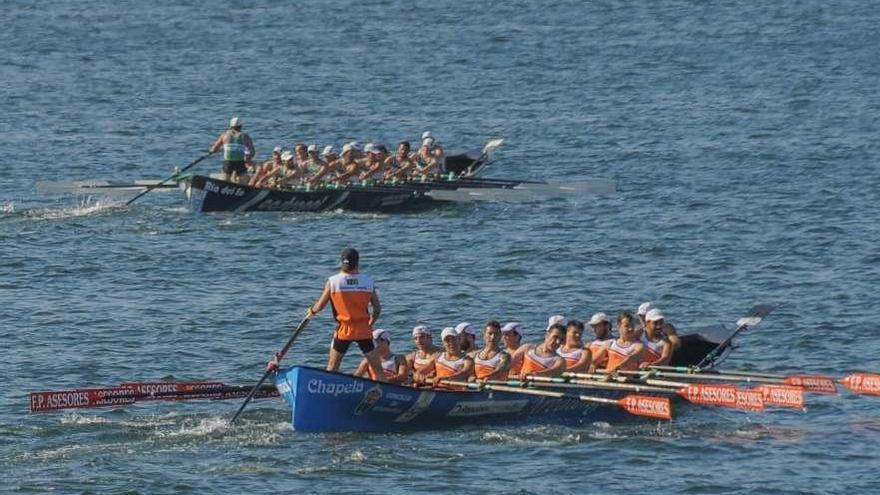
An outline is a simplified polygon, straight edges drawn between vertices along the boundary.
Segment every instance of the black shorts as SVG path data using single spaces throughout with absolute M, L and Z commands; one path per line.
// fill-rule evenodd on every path
M 332 349 L 341 354 L 345 354 L 352 342 L 357 343 L 362 353 L 367 354 L 375 349 L 375 345 L 373 339 L 349 340 L 341 340 L 334 337 L 332 341 Z
M 244 161 L 224 161 L 223 166 L 223 173 L 230 175 L 234 172 L 239 175 L 243 175 L 247 173 L 247 169 Z

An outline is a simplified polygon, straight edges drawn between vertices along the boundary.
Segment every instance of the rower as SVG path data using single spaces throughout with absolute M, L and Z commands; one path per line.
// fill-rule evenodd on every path
M 475 337 L 475 332 L 470 322 L 463 322 L 458 324 L 455 328 L 456 333 L 459 337 L 459 342 L 462 352 L 469 354 L 476 350 Z
M 584 345 L 582 338 L 584 329 L 583 323 L 578 320 L 569 320 L 565 326 L 565 339 L 563 345 L 557 350 L 557 354 L 564 359 L 566 372 L 587 372 L 591 366 L 592 358 L 590 349 Z
M 368 143 L 364 149 L 367 155 L 365 163 L 363 165 L 365 171 L 360 174 L 360 180 L 379 180 L 384 178 L 385 172 L 384 173 L 385 165 L 382 156 L 381 148 L 377 145 L 373 143 Z
M 594 313 L 588 323 L 592 328 L 594 336 L 594 340 L 590 343 L 588 347 L 591 351 L 592 361 L 589 372 L 592 373 L 599 369 L 604 369 L 608 361 L 608 349 L 614 340 L 612 336 L 610 319 L 604 312 Z
M 265 161 L 256 167 L 254 175 L 250 179 L 248 185 L 254 187 L 261 183 L 266 176 L 281 168 L 283 166 L 282 159 L 282 150 L 281 146 L 276 146 L 273 150 L 271 158 Z
M 473 359 L 461 351 L 459 344 L 459 339 L 453 327 L 445 327 L 441 333 L 441 337 L 443 344 L 443 352 L 439 353 L 435 356 L 435 376 L 433 382 L 435 387 L 439 385 L 441 380 L 468 380 L 474 372 L 474 364 Z
M 359 272 L 359 252 L 353 248 L 347 248 L 342 251 L 340 271 L 328 279 L 320 298 L 307 310 L 310 317 L 322 311 L 329 301 L 332 307 L 334 316 L 338 323 L 333 335 L 327 366 L 327 371 L 337 371 L 346 352 L 352 342 L 356 343 L 366 358 L 377 381 L 385 381 L 379 352 L 375 347 L 372 336 L 372 328 L 381 313 L 381 306 L 372 276 Z
M 418 152 L 418 160 L 424 164 L 418 171 L 421 175 L 428 176 L 434 174 L 439 174 L 443 172 L 444 156 L 443 149 L 438 145 L 433 137 L 426 131 L 423 135 L 428 134 L 428 137 L 422 139 L 421 147 Z
M 506 324 L 501 328 L 502 338 L 505 345 L 506 351 L 511 357 L 511 362 L 509 372 L 510 378 L 518 378 L 519 376 L 523 361 L 523 354 L 528 347 L 522 344 L 523 332 L 522 323 L 514 321 Z
M 325 162 L 320 158 L 318 151 L 318 147 L 316 144 L 312 144 L 307 147 L 307 158 L 304 167 L 304 178 L 308 175 L 309 171 L 315 171 L 316 173 L 325 167 Z
M 633 318 L 631 314 L 627 312 L 621 312 L 617 318 L 618 339 L 614 340 L 608 348 L 608 360 L 606 370 L 610 375 L 618 370 L 637 370 L 642 359 L 645 351 L 644 345 L 639 342 L 639 337 L 634 325 Z
M 664 322 L 664 326 L 663 331 L 669 341 L 673 346 L 673 351 L 681 347 L 681 340 L 675 327 L 668 322 Z M 645 302 L 639 306 L 638 311 L 639 318 L 641 325 L 638 329 L 640 336 L 640 338 L 646 326 L 646 320 L 645 318 L 648 312 L 654 309 L 659 309 L 651 302 Z
M 300 171 L 303 176 L 308 172 L 308 149 L 306 145 L 302 143 L 297 143 L 294 147 L 295 161 L 295 165 Z
M 545 333 L 545 338 L 542 343 L 535 345 L 530 345 L 524 346 L 527 348 L 523 355 L 523 361 L 520 375 L 521 379 L 530 375 L 555 377 L 560 376 L 565 369 L 565 360 L 556 353 L 565 339 L 566 328 L 560 324 L 554 324 Z
M 549 317 L 547 326 L 544 331 L 548 331 L 552 326 L 556 324 L 560 324 L 564 325 L 566 324 L 566 320 L 565 316 L 561 315 L 554 315 Z
M 246 156 L 255 156 L 255 151 L 253 143 L 250 137 L 242 131 L 242 125 L 239 117 L 233 117 L 229 123 L 229 128 L 219 135 L 208 151 L 215 154 L 222 146 L 224 163 L 222 170 L 222 180 L 227 181 L 232 180 L 245 185 L 249 182 L 245 164 Z
M 405 357 L 393 354 L 390 349 L 390 337 L 388 332 L 383 329 L 378 329 L 373 331 L 373 340 L 381 360 L 382 371 L 386 382 L 400 384 L 404 383 L 408 380 L 409 376 L 408 366 Z M 366 358 L 364 357 L 354 373 L 355 376 L 369 378 L 373 380 L 377 379 L 373 373 Z
M 660 366 L 667 365 L 671 359 L 673 350 L 673 346 L 664 333 L 664 316 L 659 309 L 655 309 L 649 310 L 645 317 L 646 322 L 645 331 L 641 337 L 641 342 L 645 348 L 645 352 L 644 361 L 640 364 L 640 368 L 645 368 L 652 365 L 656 365 Z
M 431 332 L 426 325 L 419 325 L 413 328 L 412 335 L 416 350 L 408 354 L 406 358 L 409 369 L 412 370 L 412 381 L 417 384 L 426 382 L 434 377 L 435 371 L 435 356 L 442 350 L 433 345 Z
M 474 363 L 474 377 L 478 380 L 507 380 L 510 363 L 510 355 L 500 349 L 501 333 L 501 325 L 498 321 L 490 320 L 485 327 L 483 336 L 484 340 L 484 347 L 474 352 L 472 356 Z
M 315 174 L 306 181 L 310 184 L 314 185 L 318 184 L 325 180 L 325 178 L 333 177 L 334 173 L 337 169 L 337 156 L 334 148 L 332 145 L 328 145 L 322 151 L 317 162 Z
M 409 141 L 402 141 L 398 144 L 397 153 L 390 158 L 389 168 L 386 177 L 392 179 L 405 179 L 412 175 L 417 168 L 417 165 L 410 155 L 411 147 Z
M 288 170 L 293 168 L 292 162 L 293 158 L 292 152 L 284 151 L 280 157 L 280 161 L 277 166 L 273 166 L 261 174 L 255 177 L 252 183 L 256 187 L 280 187 L 288 175 Z
M 276 187 L 279 188 L 298 184 L 302 181 L 303 177 L 302 169 L 296 165 L 296 156 L 286 151 L 282 156 L 283 167 L 278 174 L 279 177 L 276 181 Z
M 346 184 L 360 172 L 360 166 L 355 157 L 355 147 L 350 143 L 348 143 L 343 146 L 341 154 L 342 158 L 339 161 L 339 166 L 342 170 L 336 178 L 336 181 L 341 184 Z

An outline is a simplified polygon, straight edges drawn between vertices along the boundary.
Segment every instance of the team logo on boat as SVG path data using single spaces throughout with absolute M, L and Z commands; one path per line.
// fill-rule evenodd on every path
M 357 394 L 363 392 L 364 388 L 363 382 L 353 380 L 346 382 L 326 382 L 320 379 L 310 379 L 307 384 L 307 389 L 311 394 L 330 395 L 336 397 L 340 395 Z
M 469 401 L 457 402 L 446 416 L 478 416 L 496 414 L 503 414 L 516 413 L 521 411 L 528 405 L 528 400 L 525 399 L 521 400 L 502 400 L 480 401 Z

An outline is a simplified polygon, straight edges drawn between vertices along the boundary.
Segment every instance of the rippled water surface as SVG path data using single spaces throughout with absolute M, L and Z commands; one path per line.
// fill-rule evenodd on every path
M 671 424 L 637 421 L 620 424 L 472 428 L 402 435 L 296 434 L 281 401 L 256 401 L 234 428 L 226 421 L 238 402 L 145 404 L 123 409 L 32 415 L 27 412 L 28 391 L 172 378 L 251 384 L 330 274 L 342 246 L 354 244 L 383 291 L 383 322 L 402 351 L 414 322 L 440 327 L 463 320 L 522 319 L 534 339 L 551 313 L 583 318 L 596 311 L 616 312 L 653 299 L 680 328 L 735 320 L 755 302 L 780 304 L 762 327 L 744 335 L 728 366 L 830 373 L 880 369 L 876 322 L 880 265 L 878 114 L 880 110 L 880 12 L 871 2 L 622 2 L 133 2 L 8 2 L 1 9 L 0 155 L 5 166 L 0 179 L 0 377 L 0 492 L 117 493 L 373 492 L 601 493 L 879 493 L 880 401 L 850 394 L 808 397 L 808 412 L 776 410 L 762 414 L 685 407 Z M 241 116 L 262 157 L 274 144 L 412 139 L 428 128 L 449 148 L 472 148 L 497 135 L 507 139 L 490 171 L 491 176 L 568 181 L 599 177 L 619 181 L 617 195 L 520 204 L 482 203 L 411 215 L 299 214 L 189 214 L 178 191 L 154 192 L 128 208 L 125 197 L 40 196 L 33 188 L 38 180 L 163 177 L 201 155 L 231 115 Z M 294 346 L 288 362 L 322 365 L 332 321 L 322 314 Z

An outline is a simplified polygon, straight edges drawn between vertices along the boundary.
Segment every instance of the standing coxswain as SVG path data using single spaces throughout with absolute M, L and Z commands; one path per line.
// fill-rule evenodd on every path
M 210 153 L 216 153 L 222 146 L 224 163 L 222 171 L 224 181 L 234 181 L 246 185 L 248 181 L 247 169 L 245 163 L 249 157 L 255 157 L 255 149 L 251 139 L 242 129 L 241 121 L 237 116 L 230 119 L 229 128 L 220 135 L 209 149 Z
M 373 279 L 369 275 L 359 272 L 359 252 L 353 248 L 347 248 L 342 251 L 340 271 L 326 281 L 323 292 L 318 299 L 308 310 L 309 318 L 319 313 L 330 303 L 338 326 L 333 334 L 327 367 L 327 371 L 337 371 L 346 352 L 352 342 L 356 343 L 367 360 L 370 368 L 377 381 L 386 381 L 382 369 L 381 358 L 373 340 L 373 327 L 381 312 L 381 306 Z M 277 358 L 268 365 L 277 368 Z
M 501 326 L 498 321 L 492 320 L 486 323 L 483 335 L 484 343 L 484 347 L 476 351 L 471 355 L 474 362 L 474 377 L 478 380 L 507 380 L 510 363 L 510 355 L 500 348 L 501 334 Z

